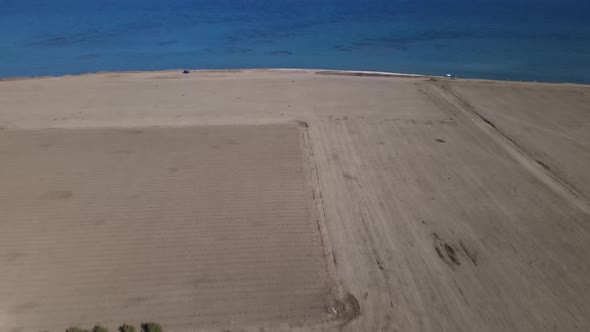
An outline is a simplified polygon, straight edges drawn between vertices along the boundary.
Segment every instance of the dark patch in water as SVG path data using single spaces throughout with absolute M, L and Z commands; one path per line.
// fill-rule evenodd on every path
M 64 37 L 52 37 L 54 38 L 49 38 L 47 41 L 48 43 L 58 45 L 66 44 L 68 41 L 68 39 Z
M 275 51 L 271 52 L 271 54 L 276 55 L 292 55 L 293 53 L 289 51 L 281 50 L 279 51 Z
M 223 50 L 227 53 L 232 54 L 247 54 L 253 51 L 253 49 L 251 48 L 230 47 L 229 47 L 227 47 Z
M 97 29 L 89 29 L 88 31 L 66 35 L 50 35 L 42 39 L 26 43 L 23 45 L 34 47 L 61 47 L 80 44 L 88 44 L 102 42 L 119 35 L 119 33 L 115 31 L 101 31 Z
M 89 54 L 85 54 L 77 56 L 77 59 L 82 60 L 92 59 L 98 57 L 98 54 L 92 53 L 87 53 Z
M 258 39 L 260 40 L 256 40 L 255 42 L 261 44 L 273 44 L 274 42 L 273 40 L 263 39 Z
M 157 43 L 158 45 L 162 46 L 166 46 L 176 44 L 179 42 L 176 40 L 168 40 L 166 41 L 161 41 Z
M 476 38 L 478 39 L 491 37 L 487 34 L 480 32 L 479 33 L 468 31 L 423 31 L 410 34 L 395 33 L 377 37 L 370 37 L 361 39 L 348 45 L 338 45 L 334 47 L 339 50 L 346 51 L 363 48 L 384 48 L 395 49 L 403 51 L 407 51 L 412 44 L 418 42 L 426 42 L 444 40 L 451 40 L 467 38 Z
M 352 47 L 344 46 L 340 45 L 336 45 L 334 46 L 333 47 L 333 48 L 344 52 L 352 51 L 355 49 Z
M 568 32 L 554 32 L 549 35 L 549 37 L 555 40 L 560 41 L 586 41 L 590 38 L 582 33 Z

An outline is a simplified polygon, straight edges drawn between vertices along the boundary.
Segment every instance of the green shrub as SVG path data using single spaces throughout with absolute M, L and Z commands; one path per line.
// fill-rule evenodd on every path
M 119 332 L 136 332 L 136 331 L 135 327 L 131 325 L 124 324 L 119 327 Z
M 65 332 L 88 332 L 90 331 L 86 330 L 76 327 L 71 327 L 67 329 L 66 328 Z
M 141 326 L 141 331 L 144 332 L 162 332 L 162 329 L 160 325 L 156 323 L 150 322 L 148 323 L 142 323 Z
M 97 325 L 93 327 L 92 332 L 108 332 L 108 329 L 99 325 Z

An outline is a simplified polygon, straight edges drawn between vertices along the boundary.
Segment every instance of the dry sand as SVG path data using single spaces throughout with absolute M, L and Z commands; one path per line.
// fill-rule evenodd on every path
M 240 71 L 113 73 L 67 77 L 0 81 L 0 210 L 0 331 L 60 331 L 72 324 L 89 326 L 97 322 L 113 327 L 122 322 L 159 321 L 168 331 L 230 330 L 459 331 L 493 331 L 586 330 L 590 328 L 590 171 L 590 87 L 580 85 L 519 83 L 321 72 L 300 70 L 280 71 Z

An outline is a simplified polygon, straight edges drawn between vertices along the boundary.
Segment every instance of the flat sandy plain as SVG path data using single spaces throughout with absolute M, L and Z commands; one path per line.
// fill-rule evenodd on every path
M 229 330 L 234 331 L 582 331 L 590 329 L 590 87 L 581 85 L 459 80 L 379 74 L 301 70 L 220 71 L 116 73 L 0 81 L 0 331 L 61 331 L 72 324 L 88 327 L 98 322 L 113 329 L 122 322 L 158 321 L 169 331 Z

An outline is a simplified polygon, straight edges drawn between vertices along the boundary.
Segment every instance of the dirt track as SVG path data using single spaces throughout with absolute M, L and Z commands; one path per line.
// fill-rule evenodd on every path
M 348 331 L 380 330 L 427 331 L 584 330 L 590 328 L 590 233 L 588 206 L 590 151 L 590 88 L 585 86 L 430 79 L 422 77 L 379 77 L 319 75 L 312 71 L 217 71 L 182 75 L 172 72 L 109 74 L 0 82 L 0 147 L 2 191 L 0 225 L 0 279 L 0 326 L 60 329 L 63 325 L 102 322 L 113 325 L 125 320 L 159 320 L 170 331 L 190 329 L 186 327 L 301 330 L 342 329 Z M 198 280 L 202 268 L 210 269 L 212 283 L 227 283 L 227 287 L 202 290 L 186 282 Z M 211 261 L 207 248 L 213 248 L 234 265 Z M 272 228 L 239 228 L 247 218 Z M 101 213 L 118 217 L 119 223 L 98 222 Z M 241 237 L 249 247 L 225 251 Z M 224 229 L 191 223 L 197 215 L 204 225 L 224 224 Z M 235 258 L 248 252 L 255 266 Z M 206 304 L 233 298 L 229 307 Z M 237 314 L 245 308 L 258 308 L 257 314 Z M 244 279 L 223 279 L 223 275 L 245 275 Z M 134 264 L 130 271 L 114 273 L 127 264 Z M 161 220 L 171 220 L 173 227 L 163 227 Z M 282 231 L 293 228 L 301 237 Z M 228 242 L 210 243 L 217 236 Z M 41 309 L 53 300 L 50 312 Z M 98 180 L 88 184 L 88 173 Z M 105 301 L 87 302 L 97 296 Z

